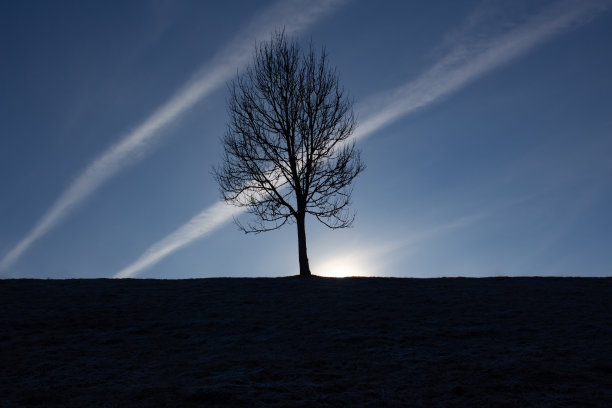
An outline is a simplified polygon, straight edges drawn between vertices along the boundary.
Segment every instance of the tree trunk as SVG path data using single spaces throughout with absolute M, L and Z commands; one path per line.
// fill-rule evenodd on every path
M 305 214 L 300 214 L 297 218 L 298 242 L 299 255 L 300 275 L 302 277 L 307 277 L 311 276 L 307 254 L 306 236 L 305 229 Z

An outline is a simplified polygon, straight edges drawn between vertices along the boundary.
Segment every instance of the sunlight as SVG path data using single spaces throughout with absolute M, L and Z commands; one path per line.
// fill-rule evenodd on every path
M 368 276 L 372 275 L 368 271 L 367 265 L 364 264 L 363 260 L 352 256 L 343 256 L 339 257 L 336 257 L 324 262 L 319 266 L 312 270 L 315 275 L 326 277 L 334 277 L 338 278 L 356 276 Z

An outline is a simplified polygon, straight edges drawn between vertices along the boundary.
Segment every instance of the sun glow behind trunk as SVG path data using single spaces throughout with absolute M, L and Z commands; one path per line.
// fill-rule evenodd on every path
M 344 277 L 361 276 L 373 276 L 368 266 L 364 264 L 363 260 L 349 255 L 344 256 L 340 256 L 329 259 L 312 269 L 314 274 L 319 276 L 340 278 Z

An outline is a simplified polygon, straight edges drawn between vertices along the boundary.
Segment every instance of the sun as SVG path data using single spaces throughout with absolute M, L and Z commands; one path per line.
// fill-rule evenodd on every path
M 366 265 L 358 258 L 351 256 L 338 256 L 325 261 L 320 265 L 313 269 L 314 274 L 325 277 L 334 277 L 338 278 L 342 277 L 361 276 L 369 276 L 367 265 Z

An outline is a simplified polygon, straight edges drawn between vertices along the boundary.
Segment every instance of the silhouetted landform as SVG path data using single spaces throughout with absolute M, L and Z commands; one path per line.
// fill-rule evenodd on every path
M 612 278 L 511 278 L 426 280 L 370 278 L 336 279 L 259 279 L 143 280 L 0 280 L 0 407 L 213 407 L 217 406 L 292 407 L 612 407 Z

